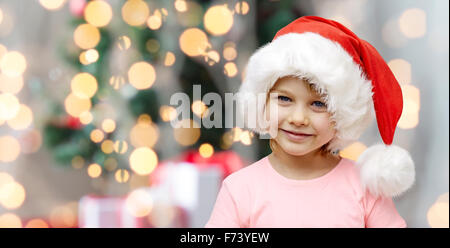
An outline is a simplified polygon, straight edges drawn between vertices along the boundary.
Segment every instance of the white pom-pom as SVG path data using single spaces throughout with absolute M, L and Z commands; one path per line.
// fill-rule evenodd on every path
M 393 145 L 387 146 L 383 144 L 379 144 L 370 147 L 363 152 L 356 163 L 360 170 L 361 183 L 364 189 L 368 189 L 374 196 L 385 196 L 392 197 L 401 195 L 413 185 L 415 180 L 415 172 L 414 163 L 408 151 L 400 147 Z

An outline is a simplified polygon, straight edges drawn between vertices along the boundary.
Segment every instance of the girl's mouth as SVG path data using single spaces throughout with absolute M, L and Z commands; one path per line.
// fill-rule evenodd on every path
M 311 134 L 302 133 L 289 131 L 283 129 L 279 129 L 291 140 L 296 141 L 301 141 L 306 139 L 314 135 Z

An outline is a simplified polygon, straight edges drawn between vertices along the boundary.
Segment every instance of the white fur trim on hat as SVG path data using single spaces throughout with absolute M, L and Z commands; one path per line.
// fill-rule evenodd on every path
M 387 146 L 383 144 L 379 144 L 370 147 L 361 154 L 356 164 L 359 167 L 361 182 L 364 189 L 368 189 L 373 195 L 378 196 L 380 195 L 392 197 L 401 195 L 413 185 L 415 180 L 415 172 L 414 163 L 409 153 L 403 148 L 393 145 Z
M 333 150 L 341 149 L 359 138 L 374 116 L 372 94 L 372 85 L 365 75 L 360 67 L 339 43 L 330 40 L 316 33 L 306 32 L 308 33 L 291 33 L 283 35 L 260 48 L 250 57 L 246 70 L 244 80 L 239 90 L 238 99 L 238 107 L 243 119 L 249 114 L 246 109 L 251 99 L 247 93 L 267 93 L 279 78 L 286 76 L 295 76 L 306 79 L 313 83 L 320 93 L 325 93 L 326 97 L 323 101 L 327 102 L 328 109 L 336 123 L 336 135 L 329 144 L 328 149 Z M 264 116 L 265 102 L 257 101 L 256 115 Z M 258 133 L 264 132 L 258 125 L 252 130 Z

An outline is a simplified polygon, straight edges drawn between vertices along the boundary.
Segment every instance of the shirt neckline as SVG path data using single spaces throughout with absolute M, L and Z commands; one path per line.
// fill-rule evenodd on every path
M 341 158 L 337 165 L 331 170 L 322 176 L 311 179 L 300 180 L 288 178 L 282 175 L 273 168 L 267 155 L 264 159 L 265 164 L 271 175 L 277 180 L 285 184 L 294 185 L 308 185 L 318 183 L 323 181 L 335 174 L 342 165 L 344 162 L 345 158 L 341 157 Z

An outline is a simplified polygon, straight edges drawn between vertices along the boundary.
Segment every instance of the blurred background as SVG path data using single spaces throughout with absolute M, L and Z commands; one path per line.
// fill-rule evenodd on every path
M 317 15 L 338 21 L 375 46 L 388 63 L 403 88 L 404 110 L 398 125 L 394 143 L 410 151 L 416 166 L 416 182 L 413 188 L 395 201 L 398 210 L 410 227 L 449 227 L 449 2 L 440 0 L 380 0 L 376 1 L 362 0 L 233 1 L 137 0 L 0 0 L 0 227 L 203 227 L 208 220 L 222 180 L 231 173 L 252 163 L 270 153 L 268 142 L 245 130 L 238 128 L 205 128 L 199 124 L 201 118 L 208 117 L 210 106 L 193 96 L 193 84 L 200 84 L 202 93 L 214 92 L 221 95 L 238 90 L 248 58 L 260 46 L 270 41 L 278 30 L 296 18 L 306 15 Z M 175 106 L 170 106 L 170 95 L 182 91 L 191 98 L 191 117 L 179 121 L 193 124 L 194 128 L 173 128 L 169 123 L 177 116 Z M 341 156 L 355 160 L 368 146 L 381 141 L 375 121 L 358 141 L 341 151 Z

